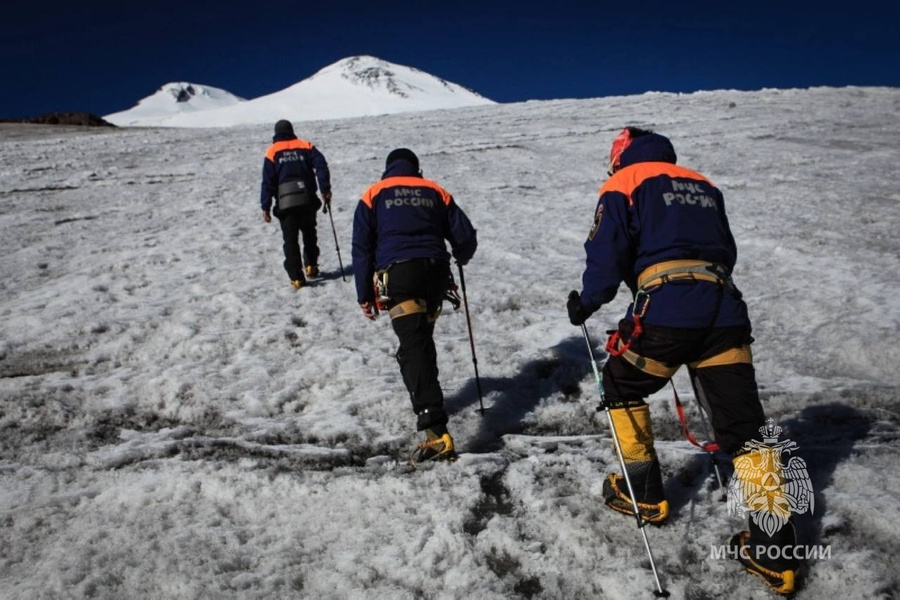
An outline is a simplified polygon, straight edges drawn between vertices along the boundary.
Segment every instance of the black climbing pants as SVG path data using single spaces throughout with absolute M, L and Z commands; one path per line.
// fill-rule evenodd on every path
M 283 235 L 284 267 L 291 280 L 305 280 L 303 269 L 304 264 L 318 266 L 319 250 L 317 243 L 317 231 L 316 226 L 317 204 L 308 205 L 284 210 L 278 215 Z M 301 234 L 303 239 L 303 248 L 302 261 L 299 240 Z
M 735 348 L 748 347 L 752 340 L 749 327 L 733 327 L 704 330 L 646 326 L 644 333 L 633 342 L 630 349 L 637 355 L 673 367 L 695 363 L 700 365 L 689 366 L 690 375 L 700 397 L 708 411 L 717 442 L 723 451 L 733 453 L 738 452 L 747 441 L 760 438 L 759 428 L 765 423 L 764 415 L 758 394 L 753 364 L 744 362 L 729 364 L 708 364 L 712 357 L 720 356 Z M 639 368 L 621 356 L 610 356 L 603 370 L 604 391 L 610 408 L 641 406 L 648 396 L 662 389 L 670 378 L 653 375 Z M 624 319 L 619 326 L 621 340 L 628 340 L 633 325 Z
M 435 322 L 449 285 L 450 272 L 449 261 L 433 259 L 418 259 L 393 264 L 388 270 L 388 295 L 390 299 L 387 303 L 389 309 L 409 300 L 419 300 L 424 302 L 425 310 L 421 312 L 408 312 L 392 318 L 392 325 L 399 341 L 399 348 L 396 355 L 405 385 L 409 393 L 413 408 L 417 416 L 417 430 L 422 430 L 447 423 L 448 417 L 444 409 L 443 395 L 438 378 L 437 356 L 433 337 Z

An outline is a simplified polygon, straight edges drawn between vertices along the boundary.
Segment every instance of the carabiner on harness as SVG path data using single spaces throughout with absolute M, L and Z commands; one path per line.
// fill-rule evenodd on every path
M 642 321 L 647 312 L 650 302 L 650 293 L 641 287 L 635 294 L 632 306 L 632 314 L 634 325 L 627 341 L 621 344 L 621 335 L 618 330 L 614 331 L 607 340 L 607 344 L 605 349 L 610 356 L 620 356 L 630 349 L 634 341 L 640 337 L 643 333 L 643 325 Z

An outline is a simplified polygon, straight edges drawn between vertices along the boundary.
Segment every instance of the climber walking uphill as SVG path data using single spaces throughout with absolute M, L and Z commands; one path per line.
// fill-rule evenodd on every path
M 610 157 L 609 179 L 603 185 L 585 248 L 587 256 L 582 292 L 571 291 L 567 306 L 570 322 L 578 326 L 603 305 L 612 301 L 623 280 L 634 295 L 634 301 L 607 344 L 608 359 L 601 373 L 606 403 L 620 440 L 622 455 L 642 519 L 661 526 L 669 516 L 646 398 L 661 389 L 681 366 L 687 364 L 698 393 L 706 399 L 718 447 L 740 460 L 746 456 L 745 444 L 758 436 L 765 420 L 757 390 L 750 349 L 752 340 L 747 308 L 730 277 L 736 260 L 736 248 L 726 215 L 722 193 L 704 176 L 676 165 L 676 152 L 667 137 L 629 126 L 613 141 Z M 766 533 L 752 519 L 748 530 L 730 540 L 746 570 L 762 577 L 777 593 L 794 592 L 798 561 L 767 558 L 780 553 L 747 551 L 795 544 L 795 533 L 790 521 L 778 531 Z M 606 503 L 611 509 L 634 516 L 634 506 L 622 475 L 609 475 L 602 486 Z M 755 480 L 741 481 L 741 488 L 762 493 L 769 507 L 780 505 L 779 490 Z M 738 469 L 741 477 L 751 477 L 752 469 Z
M 323 211 L 327 212 L 332 198 L 329 169 L 325 157 L 311 142 L 296 138 L 291 122 L 281 119 L 275 124 L 273 142 L 268 149 L 264 159 L 260 200 L 264 222 L 271 222 L 270 209 L 279 220 L 283 235 L 284 267 L 294 288 L 298 290 L 305 284 L 306 278 L 319 276 L 318 260 L 320 252 L 317 243 L 316 213 L 323 204 L 316 194 L 317 190 L 321 190 L 324 206 Z M 303 250 L 302 259 L 298 237 L 301 233 L 303 238 Z
M 439 383 L 436 351 L 433 336 L 435 324 L 452 281 L 445 240 L 450 242 L 453 258 L 463 266 L 474 256 L 477 244 L 475 231 L 466 215 L 446 190 L 437 183 L 423 178 L 417 156 L 409 149 L 399 148 L 388 155 L 382 179 L 370 187 L 362 196 L 354 216 L 352 252 L 358 302 L 366 318 L 375 320 L 379 310 L 387 310 L 400 344 L 396 357 L 417 418 L 417 429 L 426 433 L 426 439 L 414 452 L 413 463 L 428 460 L 453 460 L 456 456 L 453 439 L 447 429 L 448 417 L 444 409 L 443 394 Z

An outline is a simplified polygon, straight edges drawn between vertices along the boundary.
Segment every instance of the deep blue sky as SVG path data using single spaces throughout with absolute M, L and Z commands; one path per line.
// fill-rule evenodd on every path
M 185 81 L 216 86 L 249 99 L 283 89 L 335 61 L 351 55 L 367 54 L 418 68 L 473 89 L 497 101 L 624 95 L 652 90 L 687 92 L 703 89 L 864 85 L 900 86 L 900 25 L 879 8 L 889 3 L 854 2 L 828 9 L 829 3 L 747 2 L 738 7 L 731 2 L 588 1 L 556 0 L 501 2 L 459 0 L 455 2 L 279 0 L 265 2 L 132 0 L 66 2 L 5 0 L 0 11 L 0 118 L 26 117 L 53 111 L 90 111 L 101 115 L 129 108 L 168 81 Z

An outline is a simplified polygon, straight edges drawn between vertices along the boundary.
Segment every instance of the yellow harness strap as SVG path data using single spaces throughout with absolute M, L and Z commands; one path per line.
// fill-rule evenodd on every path
M 729 349 L 723 352 L 696 362 L 689 363 L 690 367 L 696 369 L 734 364 L 752 364 L 752 353 L 749 344 L 741 347 Z M 671 367 L 662 362 L 642 356 L 627 348 L 621 355 L 625 360 L 643 372 L 654 376 L 669 379 L 678 371 L 678 366 Z M 616 349 L 621 349 L 625 344 L 619 339 Z
M 629 349 L 625 349 L 620 355 L 625 360 L 640 370 L 651 375 L 667 379 L 671 378 L 678 370 L 678 366 L 671 367 L 659 361 L 639 355 Z M 625 344 L 619 339 L 617 345 L 617 350 L 621 350 Z
M 424 300 L 418 299 L 411 299 L 399 303 L 389 310 L 389 315 L 392 320 L 400 317 L 423 313 L 427 313 L 427 304 Z M 427 315 L 429 324 L 435 322 L 441 314 L 441 307 L 438 307 L 434 312 Z
M 726 283 L 722 278 L 709 271 L 707 267 L 714 267 L 714 264 L 706 261 L 692 260 L 674 260 L 658 263 L 649 267 L 640 273 L 637 282 L 638 288 L 643 289 L 672 280 L 683 279 L 690 279 L 720 283 Z
M 427 309 L 426 304 L 423 300 L 417 299 L 410 299 L 399 303 L 389 310 L 389 315 L 392 320 L 404 316 L 422 313 L 425 313 Z
M 746 345 L 738 348 L 729 349 L 723 352 L 700 361 L 694 362 L 689 364 L 690 367 L 695 369 L 709 367 L 736 364 L 752 364 L 752 354 L 750 345 Z

